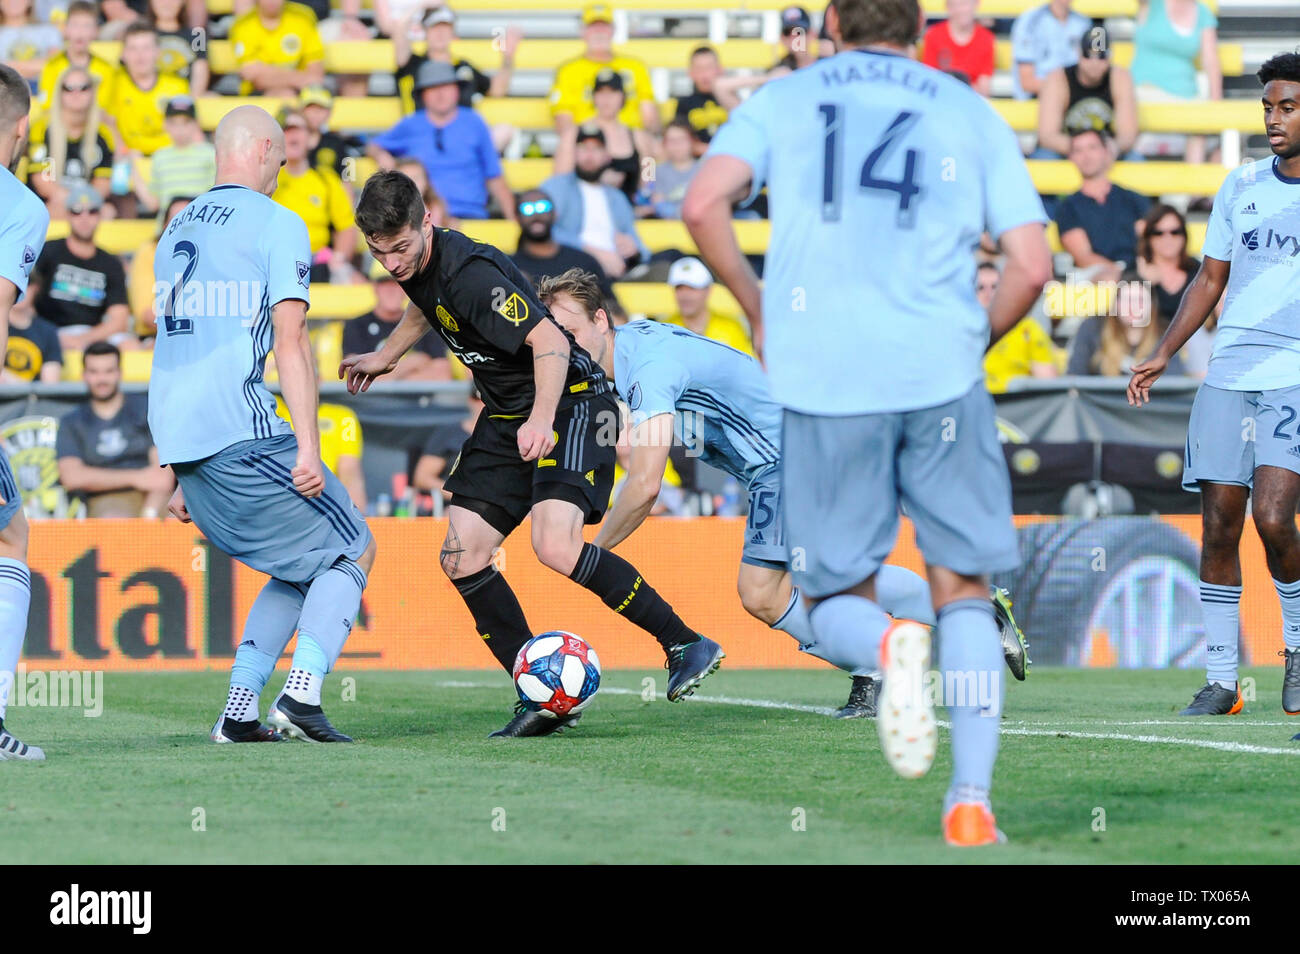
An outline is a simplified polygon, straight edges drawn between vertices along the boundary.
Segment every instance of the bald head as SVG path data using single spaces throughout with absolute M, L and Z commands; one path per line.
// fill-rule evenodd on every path
M 269 195 L 275 190 L 278 172 L 285 159 L 283 131 L 271 115 L 259 106 L 245 105 L 231 110 L 219 123 L 214 136 L 217 167 L 217 184 L 232 183 L 243 185 Z

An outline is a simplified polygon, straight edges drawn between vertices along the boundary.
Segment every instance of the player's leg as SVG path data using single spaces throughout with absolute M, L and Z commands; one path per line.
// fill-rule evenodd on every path
M 473 616 L 478 633 L 503 669 L 510 673 L 519 650 L 533 635 L 516 596 L 494 561 L 494 555 L 518 520 L 485 502 L 456 496 L 447 510 L 448 527 L 440 552 L 440 565 L 459 593 Z
M 211 734 L 213 741 L 222 743 L 239 742 L 280 741 L 282 737 L 278 731 L 262 724 L 260 720 L 259 703 L 260 697 L 281 655 L 297 628 L 307 590 L 306 584 L 271 579 L 265 584 L 249 612 L 231 670 L 226 708 L 213 727 Z
M 37 761 L 46 758 L 40 748 L 23 743 L 5 729 L 7 707 L 16 678 L 16 667 L 25 637 L 30 599 L 30 574 L 26 564 L 28 533 L 28 524 L 21 510 L 21 499 L 4 456 L 0 453 L 0 489 L 5 501 L 0 510 L 0 761 L 13 759 Z

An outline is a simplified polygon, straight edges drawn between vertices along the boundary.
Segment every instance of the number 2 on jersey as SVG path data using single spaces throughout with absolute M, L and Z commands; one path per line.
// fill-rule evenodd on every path
M 198 250 L 191 241 L 180 241 L 175 246 L 172 257 L 174 261 L 183 259 L 184 263 L 179 280 L 175 283 L 168 294 L 163 311 L 163 325 L 167 335 L 188 334 L 194 333 L 192 319 L 175 317 L 176 306 L 184 292 L 185 288 L 197 267 Z
M 923 190 L 915 181 L 921 153 L 915 148 L 906 149 L 902 178 L 897 180 L 876 176 L 875 167 L 897 149 L 900 141 L 919 119 L 919 114 L 905 110 L 898 113 L 862 165 L 858 185 L 864 191 L 882 191 L 896 194 L 898 203 L 896 221 L 899 228 L 912 228 L 915 223 L 916 206 L 913 201 L 920 197 Z M 844 110 L 841 104 L 821 103 L 818 107 L 825 124 L 823 163 L 822 214 L 823 221 L 839 221 L 841 205 L 840 168 L 842 161 L 842 140 L 844 128 Z

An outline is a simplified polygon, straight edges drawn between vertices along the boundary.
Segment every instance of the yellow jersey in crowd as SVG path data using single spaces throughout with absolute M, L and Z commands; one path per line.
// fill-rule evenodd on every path
M 987 391 L 995 394 L 1005 392 L 1010 380 L 1031 375 L 1033 364 L 1045 364 L 1059 367 L 1058 350 L 1053 344 L 1048 334 L 1037 320 L 1027 316 L 1019 322 L 989 350 L 984 359 Z
M 340 457 L 362 457 L 363 441 L 361 427 L 354 413 L 345 406 L 329 403 L 321 403 L 318 407 L 318 425 L 320 437 L 321 458 L 324 465 L 337 475 Z M 277 395 L 277 412 L 284 420 L 289 421 L 290 416 L 282 397 Z
M 705 337 L 718 341 L 750 356 L 754 355 L 751 339 L 744 325 L 736 319 L 710 311 L 708 321 L 703 333 Z M 678 313 L 665 319 L 666 323 L 683 327 L 688 327 L 682 315 Z
M 53 101 L 56 86 L 62 75 L 72 65 L 66 53 L 60 53 L 47 61 L 39 76 L 36 100 L 42 110 L 48 110 Z M 106 109 L 108 105 L 107 98 L 112 77 L 117 68 L 113 63 L 96 56 L 92 52 L 87 70 L 98 83 L 97 99 L 101 107 Z
M 124 67 L 118 67 L 110 80 L 104 108 L 113 116 L 122 142 L 127 149 L 136 150 L 145 156 L 150 156 L 159 149 L 172 143 L 164 127 L 164 113 L 167 103 L 176 96 L 189 96 L 189 83 L 176 75 L 160 74 L 150 90 L 142 90 L 135 82 Z
M 309 166 L 301 175 L 292 175 L 286 166 L 279 171 L 276 191 L 271 197 L 278 203 L 298 214 L 307 226 L 311 249 L 314 254 L 330 244 L 331 230 L 338 231 L 352 227 L 355 223 L 353 208 L 341 179 L 332 169 Z
M 592 88 L 597 74 L 606 68 L 616 72 L 622 77 L 626 98 L 625 104 L 619 115 L 620 121 L 631 128 L 642 128 L 640 105 L 642 101 L 654 99 L 648 70 L 643 62 L 635 58 L 615 55 L 609 62 L 599 62 L 582 57 L 567 61 L 558 67 L 550 97 L 551 115 L 563 112 L 571 113 L 575 123 L 583 123 L 595 114 L 592 98 Z
M 259 62 L 274 67 L 300 70 L 325 58 L 324 46 L 317 28 L 317 19 L 311 8 L 299 3 L 286 2 L 276 26 L 272 30 L 263 24 L 256 7 L 236 19 L 228 34 L 237 63 Z M 242 82 L 240 92 L 242 96 L 253 92 L 252 82 Z

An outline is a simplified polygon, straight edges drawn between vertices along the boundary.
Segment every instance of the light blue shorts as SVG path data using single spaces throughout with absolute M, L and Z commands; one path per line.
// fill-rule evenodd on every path
M 1264 391 L 1233 391 L 1202 384 L 1195 397 L 1189 420 L 1182 485 L 1185 490 L 1200 492 L 1199 482 L 1230 484 L 1252 487 L 1255 468 L 1268 465 L 1300 473 L 1300 386 Z
M 745 531 L 745 540 L 742 555 L 742 563 L 779 570 L 785 570 L 788 562 L 782 513 L 781 474 L 779 464 L 753 477 L 748 488 L 749 513 Z
M 304 498 L 293 486 L 291 472 L 296 462 L 297 444 L 293 434 L 237 443 L 202 461 L 173 465 L 194 523 L 219 549 L 254 569 L 289 583 L 306 583 L 329 568 L 340 555 L 358 560 L 372 540 L 371 532 L 338 478 L 326 467 L 324 492 L 317 498 Z
M 1008 571 L 1020 565 L 1017 538 L 1012 524 L 1010 481 L 997 437 L 993 402 L 981 381 L 962 397 L 936 407 L 910 411 L 835 417 L 784 411 L 782 447 L 785 537 L 791 568 L 799 588 L 816 599 L 845 591 L 874 575 L 894 547 L 900 510 L 913 520 L 918 546 L 927 562 L 968 576 Z
M 0 530 L 6 528 L 12 521 L 14 517 L 22 507 L 22 498 L 6 455 L 0 452 L 0 495 L 3 499 L 3 503 L 0 507 Z

